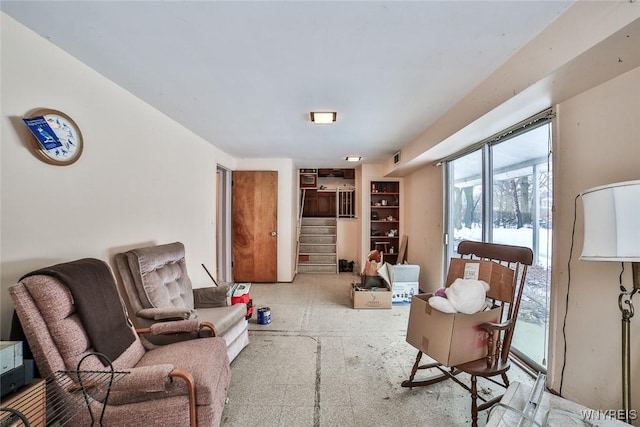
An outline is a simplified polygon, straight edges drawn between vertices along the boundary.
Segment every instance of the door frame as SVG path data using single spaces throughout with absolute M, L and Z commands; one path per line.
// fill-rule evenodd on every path
M 220 281 L 233 282 L 232 269 L 232 243 L 231 239 L 232 235 L 231 229 L 232 217 L 231 195 L 232 189 L 232 171 L 218 164 L 216 174 L 217 203 L 216 212 L 216 228 L 217 276 Z

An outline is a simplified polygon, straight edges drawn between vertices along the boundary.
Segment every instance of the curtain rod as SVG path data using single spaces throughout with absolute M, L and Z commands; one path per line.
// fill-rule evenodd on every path
M 516 136 L 526 129 L 528 129 L 532 126 L 537 124 L 541 125 L 553 119 L 556 115 L 552 107 L 550 107 L 524 120 L 501 131 L 486 138 L 463 149 L 453 154 L 440 159 L 435 162 L 434 165 L 439 166 L 446 162 L 453 160 L 478 149 L 486 144 L 494 143 L 501 140 L 511 138 Z

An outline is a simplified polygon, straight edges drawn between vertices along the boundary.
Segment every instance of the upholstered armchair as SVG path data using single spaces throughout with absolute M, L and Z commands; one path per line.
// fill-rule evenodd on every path
M 231 362 L 248 343 L 248 322 L 246 316 L 247 308 L 245 304 L 231 304 L 231 284 L 225 283 L 215 287 L 211 286 L 193 289 L 191 281 L 187 273 L 184 244 L 178 242 L 141 248 L 117 254 L 114 259 L 125 292 L 130 305 L 132 320 L 137 327 L 146 327 L 155 322 L 169 320 L 196 319 L 214 324 L 215 336 L 224 338 L 227 345 L 229 358 Z M 153 343 L 162 344 L 184 338 L 177 336 L 150 337 Z
M 19 320 L 41 376 L 47 378 L 47 400 L 55 396 L 56 408 L 63 408 L 64 413 L 48 414 L 47 424 L 58 421 L 65 425 L 78 426 L 94 425 L 94 419 L 99 419 L 101 425 L 219 426 L 230 380 L 230 370 L 225 341 L 221 338 L 213 337 L 189 340 L 158 347 L 141 338 L 139 334 L 176 334 L 200 329 L 204 324 L 195 320 L 162 323 L 139 331 L 133 328 L 118 294 L 115 281 L 108 265 L 97 259 L 85 259 L 55 266 L 32 273 L 10 287 L 9 291 Z M 108 388 L 109 394 L 98 393 L 100 383 L 94 375 L 115 369 L 122 376 Z M 82 376 L 91 373 L 94 378 L 81 383 Z M 85 400 L 81 394 L 83 389 L 90 398 Z

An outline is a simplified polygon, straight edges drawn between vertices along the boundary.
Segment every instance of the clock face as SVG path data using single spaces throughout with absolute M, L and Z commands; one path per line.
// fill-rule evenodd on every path
M 43 160 L 48 163 L 58 165 L 68 165 L 77 161 L 81 154 L 83 149 L 83 138 L 77 125 L 70 117 L 63 113 L 55 110 L 39 110 L 34 113 L 30 119 L 24 119 L 25 122 L 33 134 L 36 140 L 34 146 L 37 155 Z

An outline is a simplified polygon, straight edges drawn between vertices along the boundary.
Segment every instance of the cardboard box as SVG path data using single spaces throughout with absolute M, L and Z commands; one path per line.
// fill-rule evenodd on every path
M 390 309 L 392 305 L 391 290 L 386 286 L 378 288 L 367 289 L 363 289 L 354 283 L 351 289 L 351 297 L 352 307 L 355 309 Z M 382 281 L 382 282 L 384 286 L 384 281 Z
M 392 297 L 392 304 L 410 304 L 413 296 L 419 294 L 419 279 L 420 265 L 415 265 L 405 264 L 391 265 L 387 264 L 387 268 L 389 273 L 389 277 L 391 281 Z
M 23 364 L 23 356 L 22 341 L 0 341 L 0 358 L 1 372 L 2 374 L 20 366 Z
M 502 310 L 498 308 L 469 315 L 460 313 L 450 314 L 441 312 L 431 308 L 427 301 L 433 294 L 418 294 L 413 297 L 411 303 L 408 328 L 406 338 L 407 342 L 443 365 L 451 367 L 485 357 L 487 353 L 486 344 L 486 335 L 478 326 L 484 323 L 489 322 L 497 322 Z
M 413 296 L 419 294 L 419 286 L 418 282 L 394 282 L 392 285 L 392 304 L 400 305 L 403 304 L 410 304 Z
M 457 278 L 483 280 L 491 286 L 487 296 L 504 301 L 511 300 L 513 291 L 514 270 L 492 261 L 482 260 L 476 260 L 457 258 L 452 258 L 450 264 L 446 281 L 446 286 L 451 285 Z

